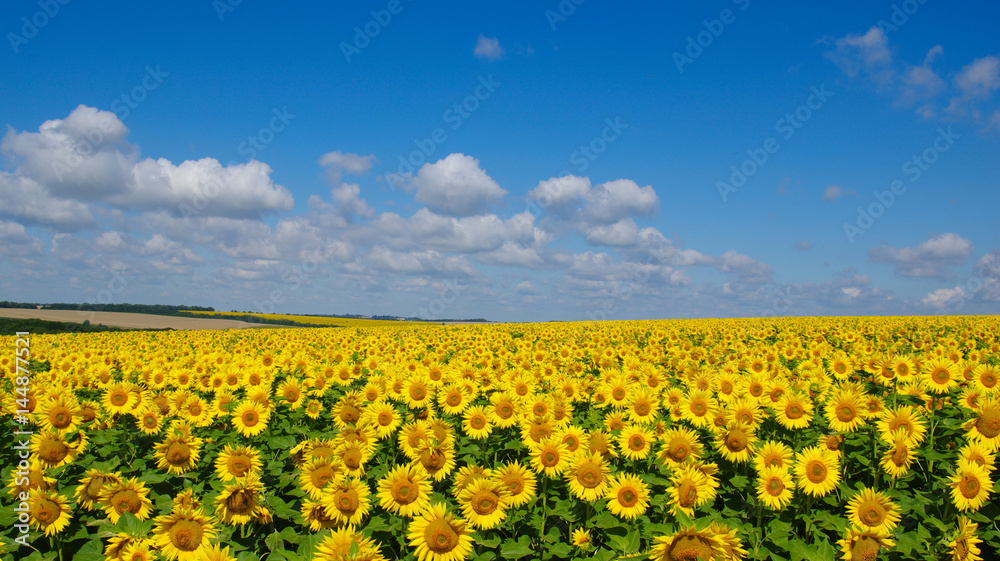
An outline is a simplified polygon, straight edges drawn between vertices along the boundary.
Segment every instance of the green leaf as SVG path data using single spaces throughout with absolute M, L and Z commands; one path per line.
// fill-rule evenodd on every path
M 494 549 L 501 543 L 501 539 L 499 535 L 494 535 L 489 538 L 481 538 L 476 541 L 480 545 L 490 549 Z
M 530 548 L 531 542 L 529 536 L 522 536 L 516 541 L 508 540 L 503 543 L 501 547 L 500 555 L 506 559 L 517 559 L 536 553 Z
M 280 450 L 290 450 L 296 445 L 296 441 L 294 437 L 286 435 L 280 436 L 272 436 L 268 441 L 269 446 L 273 449 Z
M 912 558 L 911 553 L 916 549 L 921 549 L 921 542 L 915 532 L 903 532 L 896 540 L 895 550 L 902 554 L 905 558 Z
M 553 556 L 559 558 L 569 558 L 572 554 L 572 548 L 569 544 L 563 543 L 559 543 L 547 548 L 548 553 Z
M 103 561 L 104 557 L 103 553 L 104 547 L 102 540 L 97 539 L 86 542 L 80 548 L 72 558 L 72 561 Z
M 747 477 L 741 475 L 739 476 L 732 477 L 728 480 L 738 489 L 743 489 L 748 485 L 749 481 Z
M 284 540 L 282 536 L 279 532 L 276 531 L 269 535 L 265 539 L 265 544 L 271 552 L 278 550 L 284 550 Z
M 813 548 L 797 538 L 793 538 L 787 542 L 787 551 L 790 553 L 792 561 L 814 561 L 819 557 L 819 553 Z

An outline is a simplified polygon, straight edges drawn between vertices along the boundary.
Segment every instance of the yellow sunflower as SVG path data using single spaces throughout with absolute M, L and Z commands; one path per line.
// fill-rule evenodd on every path
M 319 500 L 326 486 L 337 484 L 344 476 L 340 464 L 329 457 L 321 457 L 310 458 L 302 467 L 299 479 L 299 485 L 313 500 Z
M 254 400 L 245 400 L 233 409 L 232 414 L 232 421 L 233 425 L 240 434 L 245 437 L 250 437 L 258 435 L 267 427 L 270 417 L 270 409 L 264 407 L 258 402 Z
M 591 549 L 593 540 L 589 531 L 583 528 L 578 528 L 572 531 L 571 538 L 574 546 L 582 551 L 587 551 Z
M 685 465 L 674 471 L 671 477 L 672 486 L 668 489 L 669 502 L 673 512 L 682 511 L 689 516 L 694 516 L 694 509 L 701 506 L 714 499 L 717 493 L 718 482 L 695 465 Z
M 947 358 L 936 358 L 927 362 L 924 366 L 922 377 L 923 387 L 932 393 L 941 394 L 949 393 L 951 389 L 959 384 L 961 372 L 959 366 Z
M 327 516 L 342 525 L 358 525 L 369 512 L 370 504 L 370 490 L 366 482 L 358 479 L 346 479 L 325 488 L 321 501 Z
M 715 447 L 726 459 L 735 464 L 742 464 L 749 460 L 751 453 L 751 447 L 757 440 L 756 434 L 751 427 L 738 421 L 730 421 L 725 428 L 716 431 Z
M 125 512 L 131 512 L 139 521 L 148 519 L 153 505 L 149 497 L 149 491 L 141 481 L 134 477 L 127 480 L 122 480 L 115 482 L 105 482 L 101 489 L 100 496 L 100 503 L 106 514 L 113 524 L 117 524 L 119 518 Z
M 693 526 L 684 526 L 672 535 L 657 537 L 648 557 L 651 561 L 681 561 L 694 560 L 717 561 L 725 555 L 722 542 L 712 530 L 698 530 Z
M 711 393 L 707 391 L 696 390 L 685 396 L 680 406 L 683 418 L 697 427 L 703 427 L 709 424 L 712 418 L 712 414 L 717 407 L 716 401 L 711 397 Z
M 640 425 L 633 425 L 624 429 L 618 439 L 618 443 L 623 455 L 627 458 L 635 460 L 638 459 L 645 459 L 650 453 L 655 437 L 652 432 Z
M 313 501 L 307 498 L 303 500 L 302 506 L 300 507 L 300 511 L 303 518 L 308 525 L 311 531 L 318 532 L 327 529 L 337 528 L 340 524 L 336 517 L 329 516 L 324 505 L 320 502 Z
M 570 454 L 559 437 L 550 437 L 531 447 L 531 462 L 532 466 L 537 473 L 541 473 L 549 477 L 553 478 L 557 477 L 564 472 L 569 464 Z
M 900 521 L 899 507 L 888 498 L 884 493 L 863 487 L 860 491 L 849 500 L 847 506 L 849 522 L 860 527 L 877 532 L 891 533 Z
M 228 443 L 217 457 L 215 463 L 216 474 L 222 482 L 228 482 L 240 478 L 259 476 L 262 466 L 260 455 L 253 447 L 247 446 L 234 447 Z
M 472 551 L 472 531 L 468 528 L 465 520 L 456 517 L 448 511 L 447 506 L 436 502 L 428 508 L 423 514 L 412 521 L 409 527 L 408 537 L 411 547 L 416 548 L 416 554 L 419 561 L 457 561 L 466 558 Z
M 379 481 L 377 493 L 381 507 L 403 517 L 412 517 L 427 508 L 430 503 L 431 485 L 430 477 L 420 466 L 402 465 L 393 469 Z
M 899 430 L 905 430 L 907 434 L 907 444 L 913 448 L 923 442 L 927 429 L 924 421 L 912 406 L 900 406 L 895 408 L 889 408 L 883 414 L 877 424 L 880 437 L 884 442 L 892 442 L 893 433 Z
M 794 454 L 791 448 L 782 442 L 771 440 L 763 442 L 755 452 L 753 460 L 755 469 L 758 473 L 762 473 L 769 467 L 774 467 L 790 469 Z
M 465 518 L 472 527 L 479 529 L 487 529 L 494 528 L 502 522 L 510 505 L 509 501 L 510 495 L 506 486 L 501 482 L 484 478 L 473 481 L 458 495 L 458 502 Z
M 896 479 L 908 473 L 909 468 L 916 458 L 913 448 L 910 444 L 910 439 L 909 434 L 905 428 L 901 428 L 892 433 L 890 444 L 890 448 L 883 454 L 880 465 L 885 473 L 892 479 Z
M 818 497 L 824 496 L 833 490 L 840 481 L 840 461 L 838 456 L 824 447 L 816 446 L 802 450 L 799 454 L 795 465 L 795 469 L 798 479 L 798 487 L 805 493 Z
M 978 546 L 983 541 L 975 534 L 979 524 L 972 523 L 963 515 L 958 518 L 958 527 L 954 537 L 948 544 L 951 561 L 982 561 L 981 550 Z
M 616 516 L 628 519 L 633 519 L 644 514 L 648 507 L 650 494 L 648 487 L 638 476 L 626 474 L 620 474 L 613 477 L 605 497 L 609 499 L 608 510 Z
M 161 552 L 170 561 L 176 559 L 180 561 L 194 561 L 201 552 L 210 547 L 209 540 L 218 534 L 213 521 L 200 510 L 182 510 L 158 517 L 154 527 L 154 541 Z
M 609 487 L 608 464 L 600 454 L 594 453 L 578 453 L 565 471 L 564 475 L 571 493 L 578 498 L 590 502 L 595 502 L 605 495 Z
M 192 469 L 198 464 L 202 439 L 192 437 L 182 434 L 174 434 L 168 436 L 154 446 L 154 457 L 157 461 L 157 468 L 166 469 L 168 473 L 177 474 L 182 474 Z
M 864 402 L 858 393 L 848 390 L 842 390 L 831 395 L 825 406 L 825 411 L 828 422 L 831 429 L 838 432 L 852 432 L 864 424 L 865 418 L 863 414 Z
M 981 401 L 976 418 L 969 420 L 965 425 L 965 429 L 971 437 L 989 448 L 993 452 L 1000 450 L 1000 400 L 994 397 Z
M 516 460 L 496 469 L 493 473 L 493 479 L 506 487 L 509 494 L 509 501 L 512 507 L 517 507 L 526 504 L 535 496 L 537 483 L 535 475 Z
M 363 420 L 368 424 L 374 427 L 376 437 L 381 440 L 387 438 L 396 432 L 401 423 L 401 418 L 395 407 L 387 401 L 376 401 L 367 407 L 363 415 Z
M 348 527 L 329 531 L 318 545 L 314 559 L 316 561 L 342 561 L 350 559 L 352 561 L 387 561 L 381 553 L 379 544 L 375 540 L 366 537 L 352 527 Z
M 49 469 L 68 464 L 74 461 L 81 452 L 85 449 L 87 441 L 85 435 L 81 432 L 77 433 L 76 439 L 68 442 L 61 434 L 51 429 L 45 430 L 43 429 L 31 437 L 31 451 L 45 469 Z
M 81 480 L 75 491 L 75 498 L 78 505 L 88 511 L 93 510 L 98 507 L 101 499 L 101 492 L 105 483 L 116 483 L 121 481 L 121 474 L 117 472 L 113 473 L 108 473 L 93 469 L 89 469 Z
M 837 542 L 843 554 L 841 558 L 846 561 L 874 561 L 882 549 L 887 549 L 896 544 L 886 533 L 850 526 L 844 537 Z
M 28 496 L 29 514 L 32 525 L 39 531 L 44 530 L 45 536 L 52 536 L 64 530 L 72 518 L 72 508 L 68 503 L 67 499 L 53 490 L 32 489 Z
M 956 507 L 963 512 L 970 511 L 977 511 L 985 502 L 990 494 L 993 484 L 986 469 L 978 464 L 959 459 L 956 472 L 950 477 L 951 496 Z
M 481 440 L 486 438 L 492 433 L 492 423 L 488 412 L 484 406 L 477 405 L 468 408 L 465 412 L 462 426 L 465 433 L 470 437 L 474 439 Z
M 805 428 L 809 426 L 813 417 L 813 405 L 807 396 L 794 392 L 790 392 L 785 394 L 777 404 L 775 409 L 776 413 L 775 418 L 781 425 L 788 429 L 793 430 Z
M 244 525 L 252 521 L 264 522 L 270 519 L 271 515 L 264 505 L 263 493 L 265 486 L 255 477 L 235 479 L 234 483 L 225 487 L 216 498 L 216 517 L 220 522 L 230 525 Z
M 766 507 L 772 510 L 780 510 L 791 502 L 795 485 L 787 467 L 771 465 L 760 471 L 757 481 L 757 496 Z
M 689 459 L 698 459 L 702 455 L 703 449 L 696 432 L 686 427 L 681 426 L 667 431 L 660 437 L 661 447 L 658 458 L 663 464 L 676 466 L 685 462 Z

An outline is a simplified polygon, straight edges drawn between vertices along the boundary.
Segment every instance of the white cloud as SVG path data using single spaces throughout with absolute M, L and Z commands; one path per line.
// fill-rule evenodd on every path
M 14 219 L 23 224 L 47 227 L 57 231 L 70 232 L 96 227 L 97 222 L 88 205 L 78 201 L 53 196 L 38 183 L 29 177 L 0 172 L 0 215 Z
M 926 241 L 914 247 L 898 248 L 883 245 L 869 250 L 869 261 L 875 263 L 893 263 L 898 274 L 913 277 L 944 277 L 949 275 L 948 267 L 964 263 L 973 250 L 971 241 L 955 233 L 947 233 L 937 236 L 931 237 Z
M 961 287 L 956 287 L 952 288 L 944 288 L 935 290 L 924 297 L 921 302 L 926 306 L 938 309 L 942 309 L 960 299 L 964 300 L 965 294 Z
M 352 153 L 343 153 L 339 151 L 333 151 L 322 155 L 318 160 L 320 165 L 327 168 L 327 172 L 332 184 L 337 185 L 341 180 L 342 174 L 346 172 L 351 175 L 358 176 L 363 175 L 368 172 L 371 168 L 375 159 L 374 154 L 363 156 Z
M 616 246 L 629 246 L 633 245 L 637 242 L 639 229 L 633 219 L 629 218 L 618 221 L 611 225 L 602 225 L 586 229 L 584 233 L 586 240 L 593 245 Z
M 950 102 L 945 111 L 955 115 L 970 115 L 977 120 L 990 119 L 982 115 L 982 110 L 978 103 L 992 98 L 994 92 L 1000 89 L 1000 57 L 994 56 L 986 56 L 975 60 L 963 68 L 954 78 L 954 84 L 960 94 L 951 98 Z
M 479 167 L 479 160 L 459 153 L 454 153 L 437 162 L 425 164 L 418 171 L 413 180 L 416 189 L 415 198 L 425 204 L 429 210 L 441 215 L 457 217 L 471 216 L 483 214 L 500 200 L 508 192 L 503 189 Z
M 850 195 L 858 195 L 857 191 L 850 189 L 845 189 L 839 185 L 830 185 L 825 190 L 822 197 L 823 201 L 828 201 L 835 200 L 842 197 Z
M 836 39 L 834 43 L 835 49 L 825 54 L 827 58 L 837 64 L 844 73 L 853 78 L 859 75 L 863 71 L 873 77 L 881 77 L 881 81 L 885 79 L 884 69 L 892 63 L 892 56 L 889 50 L 887 38 L 878 27 L 873 26 L 864 35 L 852 34 Z
M 474 56 L 481 59 L 491 60 L 497 60 L 503 57 L 505 53 L 496 37 L 487 38 L 481 33 L 478 38 L 474 51 Z
M 23 225 L 17 223 L 0 220 L 0 256 L 16 257 L 20 257 L 24 258 L 44 255 L 43 244 L 41 240 L 27 233 Z

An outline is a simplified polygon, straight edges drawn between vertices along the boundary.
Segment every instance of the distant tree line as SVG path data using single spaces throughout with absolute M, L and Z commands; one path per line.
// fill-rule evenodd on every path
M 155 331 L 158 329 L 125 329 L 108 326 L 90 324 L 88 320 L 83 323 L 50 321 L 37 319 L 5 318 L 0 316 L 0 335 L 13 335 L 19 332 L 27 332 L 33 335 L 38 334 L 85 333 L 115 331 Z
M 244 321 L 250 323 L 302 327 L 337 327 L 333 326 L 303 323 L 285 319 L 276 319 L 268 318 L 256 315 L 235 313 L 231 314 L 214 314 L 210 316 L 199 315 L 183 311 L 179 311 L 172 314 L 173 316 L 194 317 L 204 319 L 208 317 L 211 319 L 226 319 Z
M 171 315 L 183 311 L 204 311 L 208 312 L 215 311 L 213 307 L 190 306 L 184 305 L 130 304 L 126 303 L 118 304 L 95 304 L 53 303 L 40 305 L 42 309 L 61 310 L 73 310 L 103 312 L 136 313 L 159 315 Z M 40 304 L 3 301 L 0 304 L 0 308 L 37 308 Z

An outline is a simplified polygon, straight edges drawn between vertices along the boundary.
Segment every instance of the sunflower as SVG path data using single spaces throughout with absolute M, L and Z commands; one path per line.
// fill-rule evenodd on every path
M 725 428 L 717 431 L 715 442 L 716 449 L 729 461 L 736 464 L 746 463 L 750 457 L 752 445 L 756 442 L 757 438 L 752 428 L 738 421 L 731 421 Z
M 420 466 L 402 465 L 391 470 L 384 478 L 379 481 L 377 493 L 381 507 L 403 517 L 411 517 L 425 510 L 430 503 L 431 485 L 430 478 Z
M 78 433 L 75 441 L 68 442 L 61 434 L 51 429 L 40 431 L 32 436 L 30 449 L 34 456 L 38 458 L 43 468 L 49 469 L 68 464 L 74 461 L 86 446 L 86 438 L 82 432 Z
M 339 428 L 344 428 L 350 426 L 355 426 L 360 420 L 362 413 L 362 397 L 356 392 L 349 392 L 342 396 L 331 409 L 331 414 L 334 424 Z
M 157 460 L 157 468 L 166 469 L 168 473 L 180 475 L 194 468 L 199 461 L 202 439 L 176 433 L 168 436 L 154 446 L 154 456 Z
M 317 457 L 310 460 L 302 466 L 299 478 L 299 485 L 309 496 L 315 500 L 319 500 L 325 487 L 332 484 L 339 482 L 344 476 L 338 463 L 327 457 Z
M 536 478 L 532 472 L 515 460 L 494 470 L 492 478 L 506 487 L 509 494 L 509 502 L 512 507 L 517 507 L 528 503 L 536 495 Z
M 271 514 L 264 505 L 263 493 L 265 486 L 255 477 L 250 477 L 237 480 L 232 484 L 225 487 L 216 498 L 216 517 L 220 522 L 230 525 L 244 525 L 251 521 L 266 522 L 271 519 Z
M 317 502 L 309 499 L 304 499 L 300 511 L 303 518 L 308 525 L 311 531 L 316 532 L 327 529 L 333 529 L 340 525 L 336 517 L 329 516 L 326 512 L 326 508 L 321 502 Z
M 834 489 L 840 481 L 840 463 L 839 456 L 823 447 L 819 446 L 803 449 L 799 454 L 794 468 L 798 478 L 798 487 L 808 494 L 818 497 L 824 496 Z
M 1000 389 L 1000 369 L 996 366 L 984 363 L 977 366 L 973 369 L 973 381 L 976 387 L 985 393 L 996 394 Z
M 996 457 L 987 446 L 974 440 L 967 443 L 960 451 L 960 458 L 968 462 L 977 463 L 986 469 L 991 475 L 995 468 L 995 463 Z
M 859 492 L 851 498 L 847 505 L 849 522 L 860 527 L 877 532 L 891 533 L 900 521 L 899 507 L 888 498 L 885 494 L 862 486 Z
M 574 546 L 582 551 L 588 551 L 592 546 L 593 541 L 589 531 L 583 528 L 578 528 L 572 531 L 571 538 Z
M 231 554 L 228 546 L 223 548 L 221 544 L 216 544 L 214 546 L 203 548 L 196 557 L 196 561 L 237 561 L 237 557 Z
M 689 516 L 693 516 L 693 509 L 701 506 L 714 499 L 718 482 L 694 465 L 685 465 L 674 471 L 671 477 L 672 484 L 668 491 L 669 503 L 673 512 L 682 511 Z
M 455 465 L 454 450 L 449 446 L 426 446 L 419 453 L 418 458 L 412 461 L 413 465 L 420 465 L 428 475 L 432 477 L 434 481 L 440 481 L 446 478 L 453 470 Z
M 418 459 L 421 450 L 432 443 L 434 436 L 426 421 L 417 419 L 414 423 L 409 423 L 403 426 L 400 432 L 399 439 L 399 446 L 402 451 L 409 459 L 414 460 Z
M 627 458 L 632 459 L 645 459 L 649 454 L 655 438 L 654 434 L 640 425 L 635 425 L 624 429 L 618 439 L 618 443 L 623 455 Z
M 929 361 L 925 364 L 921 379 L 924 388 L 933 393 L 942 394 L 950 393 L 951 389 L 958 385 L 961 372 L 959 366 L 949 359 L 943 358 L 936 358 Z
M 124 548 L 119 559 L 121 561 L 150 561 L 156 559 L 158 556 L 155 550 L 155 546 L 150 543 L 132 543 Z
M 764 442 L 756 451 L 753 460 L 755 469 L 760 474 L 770 467 L 774 467 L 790 469 L 792 460 L 794 453 L 788 445 L 778 441 L 769 440 Z
M 235 479 L 258 476 L 262 467 L 259 453 L 252 447 L 248 446 L 234 447 L 227 444 L 217 457 L 215 463 L 216 473 L 221 481 L 228 482 Z
M 362 417 L 365 422 L 374 427 L 376 437 L 381 440 L 387 438 L 392 435 L 401 424 L 401 419 L 399 414 L 395 407 L 386 401 L 377 401 L 367 407 Z
M 306 404 L 306 414 L 309 418 L 314 420 L 318 418 L 321 414 L 323 410 L 323 406 L 322 402 L 316 399 L 310 399 Z
M 137 400 L 134 390 L 133 384 L 126 382 L 114 382 L 106 387 L 103 392 L 102 403 L 104 409 L 113 415 L 119 415 L 127 413 L 131 411 Z
M 825 411 L 828 422 L 831 429 L 838 432 L 852 432 L 864 424 L 865 419 L 862 413 L 864 402 L 858 393 L 848 390 L 842 390 L 830 396 L 825 406 Z
M 75 430 L 82 419 L 75 397 L 64 394 L 51 399 L 40 405 L 35 413 L 41 428 L 60 433 L 68 433 Z
M 176 559 L 180 561 L 194 561 L 202 552 L 210 547 L 209 540 L 215 536 L 217 531 L 212 520 L 199 509 L 195 510 L 182 510 L 158 517 L 153 530 L 154 534 L 153 541 L 168 561 Z
M 180 409 L 179 416 L 194 426 L 206 426 L 212 422 L 212 407 L 202 398 L 198 396 L 191 396 Z
M 963 512 L 971 510 L 976 512 L 983 505 L 988 497 L 994 483 L 990 480 L 988 471 L 977 463 L 967 461 L 959 459 L 956 473 L 950 477 L 951 496 L 956 507 Z
M 86 472 L 85 478 L 81 479 L 75 491 L 75 497 L 77 505 L 89 511 L 94 509 L 98 506 L 101 499 L 101 493 L 103 486 L 107 483 L 117 483 L 121 481 L 121 474 L 117 472 L 113 473 L 108 473 L 95 469 L 91 469 Z
M 583 443 L 587 438 L 587 432 L 581 428 L 573 424 L 569 424 L 560 430 L 557 434 L 560 440 L 565 446 L 567 451 L 572 454 L 580 450 Z
M 490 399 L 492 406 L 490 413 L 493 421 L 496 426 L 500 428 L 506 428 L 515 425 L 517 421 L 516 413 L 517 407 L 513 396 L 505 392 L 496 392 L 491 395 Z
M 972 438 L 986 446 L 993 452 L 1000 450 L 1000 400 L 994 397 L 982 401 L 980 405 L 977 417 L 968 421 L 965 426 L 965 429 Z
M 883 455 L 880 464 L 884 472 L 892 479 L 896 479 L 906 474 L 915 459 L 915 454 L 913 448 L 909 442 L 909 434 L 905 428 L 899 428 L 892 435 L 890 443 L 890 447 Z
M 136 420 L 135 425 L 137 429 L 147 435 L 152 436 L 159 434 L 163 427 L 163 419 L 157 407 L 154 405 L 150 406 L 145 406 L 136 412 Z
M 755 428 L 761 421 L 761 411 L 758 400 L 752 398 L 748 396 L 742 396 L 728 405 L 730 419 L 737 421 L 750 428 Z
M 325 487 L 321 500 L 327 516 L 342 525 L 358 525 L 369 512 L 370 504 L 370 490 L 364 481 L 356 479 L 345 479 L 334 485 Z
M 684 398 L 680 406 L 683 418 L 697 427 L 702 427 L 706 426 L 710 423 L 712 416 L 712 412 L 717 408 L 717 404 L 708 391 L 697 390 L 692 392 Z
M 544 473 L 546 476 L 554 478 L 563 473 L 569 464 L 570 454 L 560 438 L 556 437 L 551 437 L 542 440 L 538 443 L 531 446 L 531 462 L 532 466 L 537 473 Z
M 608 465 L 601 455 L 596 453 L 578 453 L 572 460 L 564 474 L 571 493 L 578 498 L 590 502 L 597 501 L 605 495 L 609 486 Z
M 470 396 L 464 389 L 464 387 L 458 384 L 449 384 L 440 389 L 437 396 L 437 401 L 440 408 L 446 413 L 450 415 L 461 415 L 471 404 Z
M 67 499 L 53 490 L 32 489 L 28 496 L 29 512 L 31 523 L 37 530 L 44 530 L 45 536 L 52 536 L 64 530 L 72 518 L 72 508 L 68 503 Z
M 979 524 L 972 523 L 964 516 L 958 517 L 958 527 L 954 537 L 948 544 L 951 561 L 982 561 L 981 551 L 978 545 L 983 541 L 975 534 Z
M 693 526 L 686 526 L 669 536 L 657 537 L 648 557 L 651 561 L 693 561 L 697 560 L 714 561 L 722 558 L 725 554 L 722 542 L 712 530 L 698 530 Z
M 405 379 L 403 390 L 403 397 L 407 406 L 412 409 L 421 409 L 427 407 L 434 396 L 435 390 L 429 379 L 420 375 L 416 375 Z
M 757 496 L 766 507 L 772 510 L 780 510 L 789 504 L 793 496 L 793 491 L 795 484 L 786 467 L 770 465 L 759 471 L 757 482 Z
M 478 529 L 490 529 L 495 527 L 503 521 L 506 515 L 506 511 L 510 506 L 510 495 L 507 488 L 502 482 L 484 478 L 473 481 L 458 495 L 458 502 L 466 519 L 471 526 Z
M 890 548 L 896 543 L 888 534 L 867 529 L 863 530 L 851 525 L 847 530 L 845 536 L 837 542 L 841 547 L 843 554 L 841 558 L 846 561 L 872 561 L 876 559 L 882 548 Z
M 465 433 L 470 437 L 477 440 L 481 440 L 486 438 L 492 433 L 492 424 L 489 414 L 484 406 L 471 406 L 465 411 L 462 426 Z
M 654 421 L 660 409 L 660 402 L 657 396 L 657 392 L 648 387 L 643 387 L 635 391 L 626 403 L 626 410 L 629 418 L 632 422 L 641 423 L 650 423 Z
M 777 404 L 775 419 L 784 427 L 791 430 L 801 429 L 809 426 L 813 417 L 813 405 L 807 396 L 794 392 L 790 392 L 785 394 Z
M 186 509 L 195 509 L 201 507 L 201 502 L 199 498 L 195 497 L 193 488 L 188 488 L 173 497 L 172 504 L 172 511 L 176 511 Z
M 468 528 L 465 520 L 456 517 L 449 512 L 445 504 L 435 503 L 428 508 L 423 514 L 411 522 L 408 537 L 411 547 L 416 548 L 416 554 L 419 561 L 456 561 L 466 558 L 472 551 L 472 531 Z
M 343 561 L 347 560 L 356 561 L 386 561 L 385 557 L 381 555 L 379 543 L 374 540 L 366 537 L 351 526 L 330 531 L 317 546 L 316 554 L 313 559 L 317 561 Z
M 609 433 L 599 429 L 595 429 L 589 432 L 587 439 L 587 449 L 592 453 L 598 453 L 606 460 L 618 456 L 615 446 L 615 438 Z
M 912 406 L 900 406 L 899 407 L 887 409 L 880 418 L 877 425 L 881 439 L 885 442 L 891 442 L 893 433 L 899 430 L 905 430 L 907 434 L 907 444 L 913 448 L 923 442 L 927 429 L 924 421 L 918 415 Z
M 478 479 L 491 478 L 493 474 L 493 470 L 481 467 L 474 464 L 468 464 L 458 470 L 454 478 L 452 495 L 457 498 L 466 487 Z
M 690 459 L 697 459 L 701 456 L 703 449 L 696 432 L 686 427 L 681 426 L 667 431 L 659 438 L 662 444 L 661 449 L 657 457 L 664 465 L 679 465 Z
M 270 418 L 270 409 L 263 407 L 258 401 L 247 399 L 234 408 L 232 412 L 232 424 L 241 435 L 248 438 L 258 435 L 266 428 Z
M 648 507 L 650 495 L 648 487 L 638 476 L 622 474 L 613 477 L 605 497 L 609 499 L 608 510 L 613 514 L 622 518 L 633 519 L 644 514 Z
M 303 389 L 300 380 L 294 377 L 289 377 L 282 382 L 276 389 L 276 394 L 280 400 L 279 403 L 286 404 L 291 412 L 302 406 L 304 399 Z
M 100 503 L 106 514 L 113 524 L 117 524 L 120 517 L 124 512 L 130 512 L 140 521 L 145 520 L 149 517 L 152 505 L 149 495 L 150 491 L 146 488 L 144 483 L 134 477 L 127 480 L 111 481 L 105 482 L 100 491 Z

